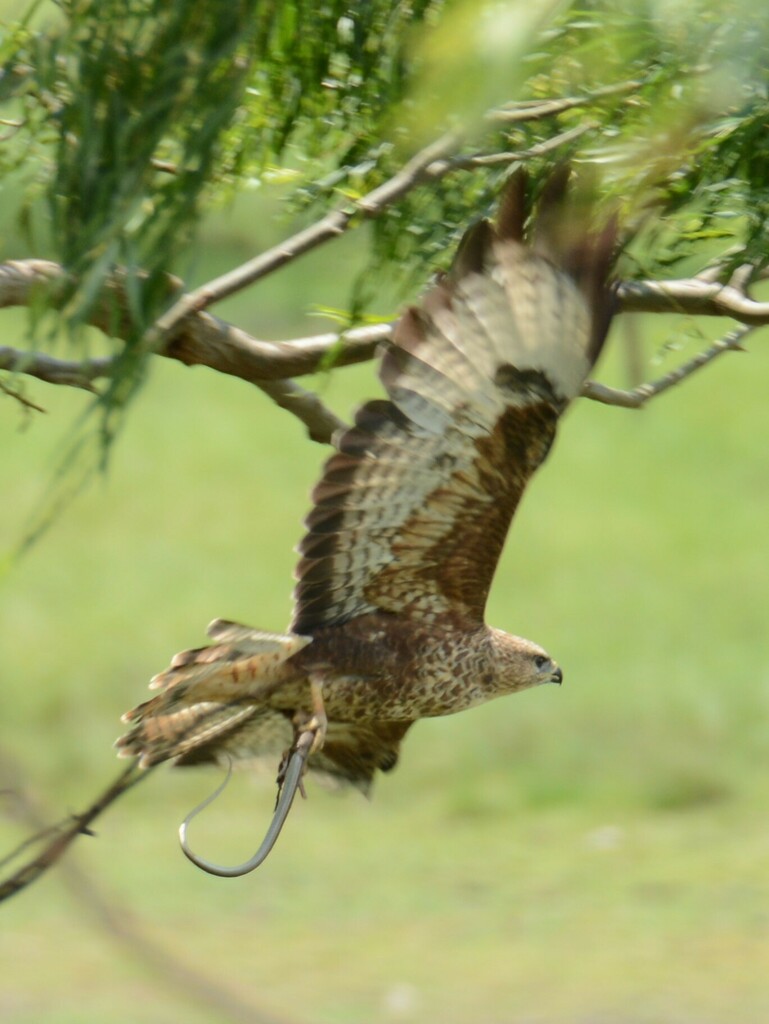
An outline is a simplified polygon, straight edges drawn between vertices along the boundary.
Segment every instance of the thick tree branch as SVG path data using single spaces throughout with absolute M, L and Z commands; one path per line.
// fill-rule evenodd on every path
M 93 380 L 111 376 L 117 360 L 112 357 L 91 360 L 75 361 L 58 359 L 41 353 L 31 353 L 0 345 L 0 369 L 22 374 L 50 383 L 80 388 L 92 392 L 96 390 L 93 385 Z
M 725 316 L 746 324 L 757 326 L 769 323 L 769 303 L 752 300 L 744 291 L 732 284 L 723 284 L 696 277 L 694 278 L 657 282 L 653 281 L 625 282 L 618 287 L 618 297 L 621 309 L 627 312 L 676 312 L 694 315 Z
M 190 365 L 204 365 L 223 373 L 254 383 L 314 373 L 325 363 L 341 366 L 370 359 L 380 341 L 389 336 L 389 325 L 378 325 L 283 342 L 264 341 L 208 313 L 194 312 L 180 322 L 159 354 Z M 55 262 L 30 259 L 0 263 L 0 308 L 30 305 L 45 288 L 44 298 L 57 308 L 64 306 L 63 287 L 67 280 L 66 272 Z M 89 388 L 93 380 L 110 375 L 115 365 L 109 358 L 76 362 L 0 347 L 0 367 L 54 383 Z M 107 281 L 103 298 L 93 309 L 89 322 L 109 335 L 121 329 L 122 312 L 127 304 L 124 286 L 125 275 L 118 271 Z
M 204 365 L 255 384 L 315 373 L 326 365 L 337 367 L 371 360 L 379 344 L 391 336 L 391 324 L 380 324 L 339 332 L 332 332 L 286 341 L 273 342 L 254 339 L 245 332 L 209 314 L 197 313 L 183 321 L 165 349 L 158 353 L 190 365 Z
M 157 353 L 190 365 L 205 365 L 220 372 L 240 378 L 259 387 L 280 406 L 303 422 L 313 440 L 326 443 L 345 424 L 322 404 L 320 398 L 286 378 L 315 372 L 325 365 L 345 365 L 370 359 L 380 341 L 389 336 L 391 328 L 386 324 L 301 339 L 295 342 L 263 342 L 207 312 L 190 313 L 178 324 L 165 349 Z M 73 361 L 0 346 L 0 368 L 46 381 L 95 391 L 93 381 L 110 376 L 119 366 L 119 356 Z M 56 264 L 46 260 L 11 261 L 0 266 L 0 307 L 30 304 L 41 288 L 46 288 L 54 304 L 62 305 L 66 273 Z M 126 300 L 123 284 L 124 275 L 117 273 L 107 283 L 104 300 L 94 307 L 91 322 L 109 334 L 119 329 Z
M 177 327 L 165 349 L 157 353 L 190 365 L 201 365 L 255 384 L 314 373 L 325 366 L 340 367 L 371 359 L 379 344 L 390 339 L 393 325 L 386 323 L 278 342 L 260 340 L 209 313 L 200 312 L 189 314 Z M 619 283 L 617 293 L 620 312 L 675 312 L 692 315 L 724 316 L 755 326 L 769 323 L 769 302 L 757 302 L 732 285 L 723 285 L 698 278 L 661 282 L 647 281 Z M 0 367 L 50 382 L 91 389 L 93 380 L 110 375 L 115 365 L 115 358 L 70 361 L 0 346 Z M 66 276 L 61 267 L 48 261 L 26 260 L 0 264 L 0 308 L 30 304 L 38 288 L 63 283 Z M 106 300 L 95 308 L 90 322 L 108 332 L 116 322 L 114 303 L 125 304 L 121 274 L 117 273 L 108 283 Z

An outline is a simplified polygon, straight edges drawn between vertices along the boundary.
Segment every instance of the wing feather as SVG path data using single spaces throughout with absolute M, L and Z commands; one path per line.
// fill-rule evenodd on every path
M 563 172 L 544 190 L 543 209 L 529 227 L 533 245 L 524 244 L 524 178 L 516 175 L 503 199 L 497 229 L 484 222 L 467 231 L 452 268 L 423 299 L 421 306 L 404 312 L 382 361 L 380 376 L 390 400 L 367 403 L 357 414 L 354 427 L 342 435 L 313 494 L 314 504 L 300 548 L 293 631 L 305 635 L 376 610 L 425 619 L 451 613 L 480 622 L 493 575 L 514 510 L 529 478 L 550 450 L 558 416 L 577 393 L 601 348 L 611 316 L 612 293 L 606 282 L 615 246 L 615 226 L 593 235 L 568 196 Z

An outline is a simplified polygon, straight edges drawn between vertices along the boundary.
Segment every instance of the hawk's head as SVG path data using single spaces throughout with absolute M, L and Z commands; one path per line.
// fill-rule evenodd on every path
M 561 684 L 563 677 L 562 670 L 543 648 L 529 640 L 500 631 L 492 628 L 490 632 L 495 653 L 496 675 L 493 687 L 499 695 L 511 693 L 545 683 L 554 683 Z

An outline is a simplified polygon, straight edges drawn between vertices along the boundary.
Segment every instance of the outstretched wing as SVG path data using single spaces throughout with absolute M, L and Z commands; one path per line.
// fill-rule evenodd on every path
M 292 630 L 305 635 L 369 612 L 383 611 L 424 619 L 450 613 L 480 623 L 493 575 L 512 516 L 526 484 L 551 447 L 558 415 L 579 391 L 603 344 L 611 314 L 611 291 L 605 284 L 615 245 L 614 224 L 592 235 L 566 195 L 567 172 L 554 176 L 543 195 L 538 214 L 525 242 L 525 181 L 519 173 L 505 193 L 496 228 L 482 221 L 467 232 L 450 273 L 400 319 L 379 371 L 390 400 L 369 402 L 358 412 L 354 427 L 343 434 L 313 493 L 314 508 L 306 521 L 308 531 L 301 544 Z

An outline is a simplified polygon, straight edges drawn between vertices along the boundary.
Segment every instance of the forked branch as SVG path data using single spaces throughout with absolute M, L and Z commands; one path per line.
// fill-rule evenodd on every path
M 59 824 L 47 829 L 23 843 L 1 861 L 0 868 L 12 862 L 31 844 L 47 840 L 38 854 L 26 861 L 0 885 L 0 903 L 28 887 L 58 861 L 77 837 L 83 834 L 90 834 L 89 825 L 109 806 L 124 793 L 147 775 L 147 770 L 139 770 L 133 762 L 113 781 L 83 813 L 70 815 Z
M 105 895 L 90 872 L 85 872 L 72 858 L 59 863 L 66 848 L 61 842 L 63 828 L 59 825 L 37 832 L 11 855 L 14 859 L 30 847 L 47 839 L 49 845 L 36 856 L 38 870 L 31 872 L 29 862 L 16 872 L 16 882 L 26 872 L 24 883 L 0 887 L 0 900 L 20 891 L 55 864 L 59 866 L 58 876 L 85 915 L 89 916 L 106 940 L 116 943 L 122 955 L 129 955 L 172 994 L 185 1003 L 210 1008 L 216 1020 L 233 1024 L 299 1024 L 296 1017 L 279 1016 L 244 999 L 213 973 L 198 965 L 189 964 L 177 953 L 167 948 L 144 926 L 131 907 L 116 903 L 114 897 Z M 31 829 L 40 829 L 42 811 L 24 787 L 4 793 L 15 800 L 9 814 Z M 0 773 L 6 778 L 21 777 L 22 771 L 7 751 L 0 749 Z M 114 799 L 130 786 L 125 786 L 117 792 L 113 783 Z M 6 857 L 0 863 L 1 870 L 10 860 Z M 101 810 L 107 808 L 102 794 Z M 64 824 L 74 824 L 74 819 L 68 819 Z M 138 778 L 144 777 L 147 771 L 143 770 Z
M 391 337 L 391 323 L 281 342 L 264 341 L 206 312 L 206 308 L 336 237 L 361 220 L 376 217 L 419 184 L 440 179 L 451 172 L 491 164 L 525 160 L 564 145 L 593 126 L 585 122 L 523 152 L 460 154 L 461 137 L 449 133 L 421 150 L 392 177 L 357 201 L 348 201 L 283 242 L 191 292 L 183 293 L 180 281 L 168 276 L 168 291 L 176 298 L 141 341 L 147 351 L 190 365 L 202 365 L 252 383 L 305 424 L 311 439 L 326 443 L 344 424 L 314 395 L 289 378 L 372 359 L 378 345 Z M 713 278 L 720 272 L 718 267 L 687 280 L 622 282 L 617 289 L 619 311 L 646 312 L 675 312 L 691 315 L 726 316 L 747 325 L 769 324 L 769 302 L 754 301 L 747 292 L 753 268 L 732 276 L 726 285 Z M 120 356 L 72 361 L 0 346 L 0 369 L 95 392 L 95 381 L 121 371 Z M 44 288 L 46 301 L 55 307 L 65 304 L 67 275 L 57 263 L 25 259 L 0 265 L 0 307 L 31 304 Z M 641 84 L 630 80 L 583 96 L 511 106 L 491 113 L 495 120 L 512 123 L 544 118 L 615 95 L 631 97 Z M 93 307 L 89 322 L 112 336 L 127 337 L 126 272 L 117 269 L 105 282 L 100 299 Z M 627 393 L 590 382 L 585 388 L 585 396 L 606 403 L 638 407 L 663 390 L 657 381 Z M 695 369 L 714 357 L 703 354 Z M 688 369 L 675 382 L 694 372 Z M 724 343 L 724 351 L 736 346 Z
M 387 323 L 279 342 L 262 341 L 212 315 L 201 311 L 187 314 L 159 354 L 189 365 L 203 365 L 257 385 L 281 407 L 301 419 L 313 440 L 326 443 L 344 424 L 313 394 L 287 378 L 315 373 L 325 366 L 343 366 L 371 359 L 381 343 L 390 339 L 393 324 Z M 745 329 L 733 332 L 672 373 L 630 391 L 620 391 L 592 381 L 584 385 L 583 396 L 602 403 L 637 408 L 708 363 L 722 353 L 739 348 L 750 328 L 769 323 L 769 303 L 756 302 L 732 284 L 724 286 L 699 278 L 666 282 L 624 282 L 617 287 L 620 310 L 639 312 L 676 312 L 690 314 L 728 316 L 745 324 Z M 0 346 L 0 368 L 46 381 L 94 391 L 94 381 L 111 375 L 119 364 L 117 356 L 75 361 Z M 64 272 L 58 265 L 45 261 L 16 261 L 0 266 L 0 307 L 30 303 L 37 287 L 63 280 Z M 94 309 L 93 324 L 103 328 L 116 322 L 105 301 Z M 119 273 L 108 284 L 110 301 L 125 302 Z
M 724 284 L 698 277 L 687 279 L 678 279 L 667 281 L 650 281 L 624 282 L 619 286 L 618 297 L 622 311 L 647 313 L 678 312 L 689 315 L 700 315 L 729 317 L 741 323 L 756 326 L 769 324 L 769 302 L 755 301 L 741 288 L 732 283 Z
M 387 323 L 279 342 L 262 341 L 206 312 L 188 313 L 160 354 L 188 365 L 203 365 L 255 384 L 275 402 L 303 422 L 313 440 L 326 444 L 345 424 L 314 395 L 287 377 L 313 374 L 328 366 L 343 366 L 372 359 L 379 345 L 391 338 L 393 324 Z M 725 352 L 740 349 L 742 340 L 757 326 L 769 323 L 769 303 L 756 302 L 732 285 L 724 286 L 698 278 L 666 282 L 624 282 L 617 288 L 620 310 L 730 316 L 744 324 L 668 375 L 630 390 L 621 390 L 591 381 L 586 383 L 582 396 L 606 404 L 636 409 L 706 365 Z M 112 375 L 119 364 L 118 357 L 72 361 L 0 346 L 0 368 L 46 381 L 95 391 L 94 381 Z M 64 278 L 64 271 L 54 263 L 30 260 L 0 265 L 0 307 L 30 302 L 36 286 Z M 93 324 L 103 327 L 116 319 L 101 305 L 94 311 Z M 112 301 L 124 301 L 119 274 L 108 284 Z
M 677 385 L 724 353 L 730 351 L 744 351 L 742 344 L 743 339 L 754 330 L 754 326 L 745 325 L 731 332 L 723 338 L 716 341 L 699 354 L 662 377 L 629 390 L 616 389 L 594 381 L 586 381 L 582 391 L 583 396 L 604 404 L 630 408 L 640 408 L 658 395 Z

